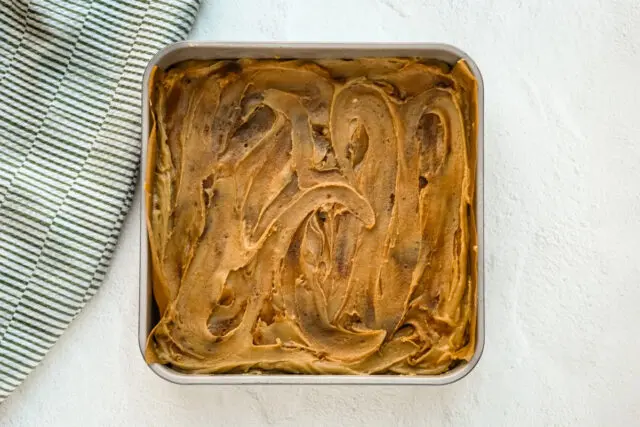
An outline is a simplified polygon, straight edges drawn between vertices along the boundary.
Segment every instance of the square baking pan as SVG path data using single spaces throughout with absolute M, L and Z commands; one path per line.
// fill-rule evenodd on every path
M 452 383 L 466 376 L 477 364 L 483 352 L 485 335 L 484 310 L 484 279 L 483 180 L 484 176 L 483 163 L 483 115 L 484 105 L 483 80 L 477 65 L 468 55 L 456 48 L 445 44 L 416 43 L 239 43 L 185 41 L 173 44 L 163 49 L 152 58 L 145 71 L 142 86 L 142 149 L 139 199 L 141 204 L 140 239 L 141 247 L 139 317 L 139 347 L 144 356 L 147 337 L 159 318 L 153 297 L 150 271 L 149 246 L 145 217 L 147 209 L 144 194 L 150 121 L 149 116 L 149 81 L 154 67 L 165 69 L 179 62 L 192 59 L 208 60 L 214 59 L 261 58 L 300 58 L 305 59 L 375 57 L 413 57 L 438 60 L 454 65 L 460 58 L 465 60 L 476 79 L 478 88 L 476 205 L 477 237 L 478 254 L 477 259 L 477 317 L 476 346 L 472 359 L 440 375 L 418 375 L 412 376 L 390 375 L 342 375 L 254 374 L 185 374 L 163 365 L 155 364 L 148 365 L 156 374 L 171 382 L 181 384 L 365 384 L 392 385 L 404 384 L 423 385 L 443 385 Z

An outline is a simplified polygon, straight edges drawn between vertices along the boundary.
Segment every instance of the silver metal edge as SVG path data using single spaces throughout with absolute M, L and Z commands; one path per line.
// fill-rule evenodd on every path
M 477 365 L 484 351 L 485 337 L 484 245 L 484 86 L 482 75 L 478 66 L 468 54 L 454 46 L 438 43 L 311 43 L 213 42 L 183 41 L 169 45 L 158 52 L 150 61 L 145 70 L 142 83 L 142 134 L 141 157 L 139 180 L 139 194 L 141 210 L 140 221 L 140 232 L 139 319 L 139 348 L 144 361 L 144 356 L 147 336 L 151 329 L 151 290 L 149 286 L 148 241 L 146 229 L 146 210 L 144 193 L 149 125 L 148 99 L 149 95 L 149 81 L 152 69 L 166 57 L 180 50 L 187 49 L 236 49 L 247 50 L 247 57 L 254 56 L 256 49 L 285 50 L 313 49 L 328 52 L 361 51 L 363 56 L 374 51 L 387 51 L 389 56 L 398 56 L 398 50 L 414 51 L 440 51 L 466 61 L 478 83 L 478 114 L 476 198 L 478 253 L 478 264 L 476 345 L 472 359 L 459 368 L 441 375 L 432 376 L 320 375 L 249 375 L 235 374 L 213 375 L 196 375 L 180 373 L 163 365 L 155 364 L 148 365 L 151 370 L 160 377 L 175 384 L 208 384 L 213 385 L 266 384 L 329 384 L 336 385 L 347 384 L 370 385 L 447 385 L 458 381 L 467 376 Z M 416 52 L 411 56 L 420 56 Z

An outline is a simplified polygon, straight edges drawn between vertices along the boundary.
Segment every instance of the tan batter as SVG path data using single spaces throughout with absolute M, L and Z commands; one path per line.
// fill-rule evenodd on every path
M 167 71 L 156 69 L 151 85 L 152 126 L 146 184 L 149 235 L 153 269 L 153 293 L 162 317 L 149 336 L 145 358 L 190 373 L 281 372 L 307 374 L 439 374 L 473 357 L 476 329 L 476 236 L 474 215 L 477 119 L 477 84 L 464 61 L 452 67 L 436 62 L 387 58 L 383 59 L 297 61 L 272 60 L 194 61 L 181 63 Z

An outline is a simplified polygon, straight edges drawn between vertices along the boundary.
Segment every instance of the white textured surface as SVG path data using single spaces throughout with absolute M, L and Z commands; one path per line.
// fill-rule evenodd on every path
M 1 426 L 199 425 L 220 424 L 349 425 L 637 425 L 640 414 L 640 341 L 637 337 L 640 320 L 640 155 L 640 4 L 637 0 L 583 1 L 453 0 L 449 1 L 405 0 L 204 0 L 193 38 L 220 40 L 343 41 L 444 41 L 463 48 L 477 61 L 484 75 L 486 95 L 486 131 L 485 135 L 487 338 L 484 356 L 476 370 L 458 384 L 445 387 L 348 387 L 278 386 L 246 387 L 175 386 L 157 378 L 143 363 L 137 345 L 138 208 L 131 211 L 106 284 L 40 366 L 0 409 Z

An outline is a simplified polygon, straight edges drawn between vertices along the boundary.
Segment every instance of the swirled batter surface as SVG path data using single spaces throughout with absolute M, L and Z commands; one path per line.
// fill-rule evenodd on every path
M 151 83 L 152 126 L 146 192 L 154 295 L 161 317 L 148 339 L 146 359 L 191 373 L 279 372 L 309 374 L 439 374 L 472 357 L 474 351 L 476 327 L 476 235 L 474 218 L 477 116 L 477 83 L 464 62 L 453 65 L 409 59 L 382 58 L 350 60 L 273 60 L 193 61 L 181 63 L 166 71 L 157 69 Z

